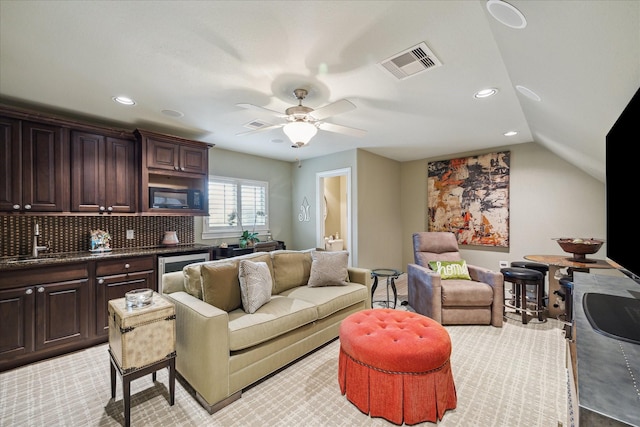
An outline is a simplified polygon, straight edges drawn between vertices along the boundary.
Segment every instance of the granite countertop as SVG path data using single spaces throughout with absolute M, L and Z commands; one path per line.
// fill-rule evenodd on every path
M 574 276 L 574 317 L 576 324 L 577 370 L 579 421 L 581 426 L 604 425 L 623 425 L 640 426 L 640 345 L 606 336 L 594 330 L 586 316 L 582 303 L 584 294 L 590 292 L 627 297 L 640 299 L 640 284 L 625 277 L 582 273 L 576 272 Z
M 51 254 L 47 253 L 43 253 L 36 257 L 29 255 L 24 255 L 4 257 L 0 257 L 0 271 L 4 271 L 38 266 L 42 266 L 82 261 L 91 261 L 101 259 L 114 259 L 126 257 L 148 255 L 153 255 L 176 254 L 194 252 L 204 252 L 215 248 L 215 246 L 200 244 L 181 244 L 174 246 L 160 246 L 136 248 L 114 249 L 109 252 L 98 252 L 94 253 L 89 251 L 56 253 Z

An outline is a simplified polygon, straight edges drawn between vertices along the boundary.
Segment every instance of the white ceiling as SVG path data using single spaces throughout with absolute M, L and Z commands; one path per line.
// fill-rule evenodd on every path
M 555 1 L 509 0 L 527 18 L 527 27 L 515 30 L 500 23 L 487 12 L 486 0 L 444 1 L 30 1 L 0 0 L 0 102 L 33 106 L 83 118 L 98 119 L 122 127 L 154 130 L 212 143 L 218 147 L 288 161 L 302 160 L 358 147 L 401 162 L 536 141 L 599 180 L 604 181 L 605 135 L 640 85 L 640 1 Z M 238 107 L 237 103 L 250 103 L 280 112 L 297 103 L 292 92 L 297 86 L 311 90 L 303 105 L 315 108 L 346 98 L 358 108 L 325 121 L 368 131 L 365 137 L 358 138 L 320 130 L 307 147 L 293 149 L 281 129 L 236 137 L 252 119 L 275 123 L 273 116 Z M 423 41 L 443 64 L 404 80 L 397 80 L 376 64 Z M 481 100 L 473 99 L 474 92 L 487 86 L 500 89 L 496 96 Z M 127 108 L 112 101 L 114 95 L 127 95 L 138 102 Z M 514 88 L 522 84 L 540 96 L 541 101 L 533 101 Z M 161 113 L 164 109 L 180 111 L 185 116 L 177 118 Z M 508 129 L 520 132 L 514 138 L 502 136 Z

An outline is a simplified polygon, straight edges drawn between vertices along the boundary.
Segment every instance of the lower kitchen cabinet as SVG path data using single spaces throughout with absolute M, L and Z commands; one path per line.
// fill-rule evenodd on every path
M 89 336 L 89 311 L 90 291 L 88 283 L 88 272 L 86 264 L 78 264 L 26 270 L 3 275 L 0 279 L 0 370 L 11 368 L 34 360 L 59 354 L 82 347 Z
M 0 372 L 33 362 L 108 341 L 108 300 L 124 297 L 126 293 L 134 289 L 149 288 L 157 290 L 155 255 L 128 257 L 40 266 L 0 272 Z
M 137 289 L 150 288 L 156 290 L 155 269 L 154 271 L 155 260 L 153 256 L 144 256 L 146 257 L 125 258 L 114 260 L 96 262 L 96 335 L 108 337 L 108 301 L 110 300 L 124 297 L 127 292 Z

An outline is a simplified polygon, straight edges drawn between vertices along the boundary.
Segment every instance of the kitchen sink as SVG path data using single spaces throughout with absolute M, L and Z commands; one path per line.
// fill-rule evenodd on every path
M 636 344 L 640 344 L 640 299 L 599 293 L 585 293 L 583 297 L 583 305 L 586 316 L 594 330 L 604 335 Z

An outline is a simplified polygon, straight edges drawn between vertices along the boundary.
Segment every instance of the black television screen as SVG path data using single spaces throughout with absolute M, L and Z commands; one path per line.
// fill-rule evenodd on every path
M 640 240 L 640 226 L 638 222 L 638 213 L 633 209 L 640 193 L 640 167 L 635 158 L 636 148 L 640 119 L 640 88 L 638 90 L 606 136 L 606 179 L 605 183 L 606 195 L 606 235 L 607 258 L 621 266 L 623 273 L 640 283 L 640 256 L 635 246 Z

